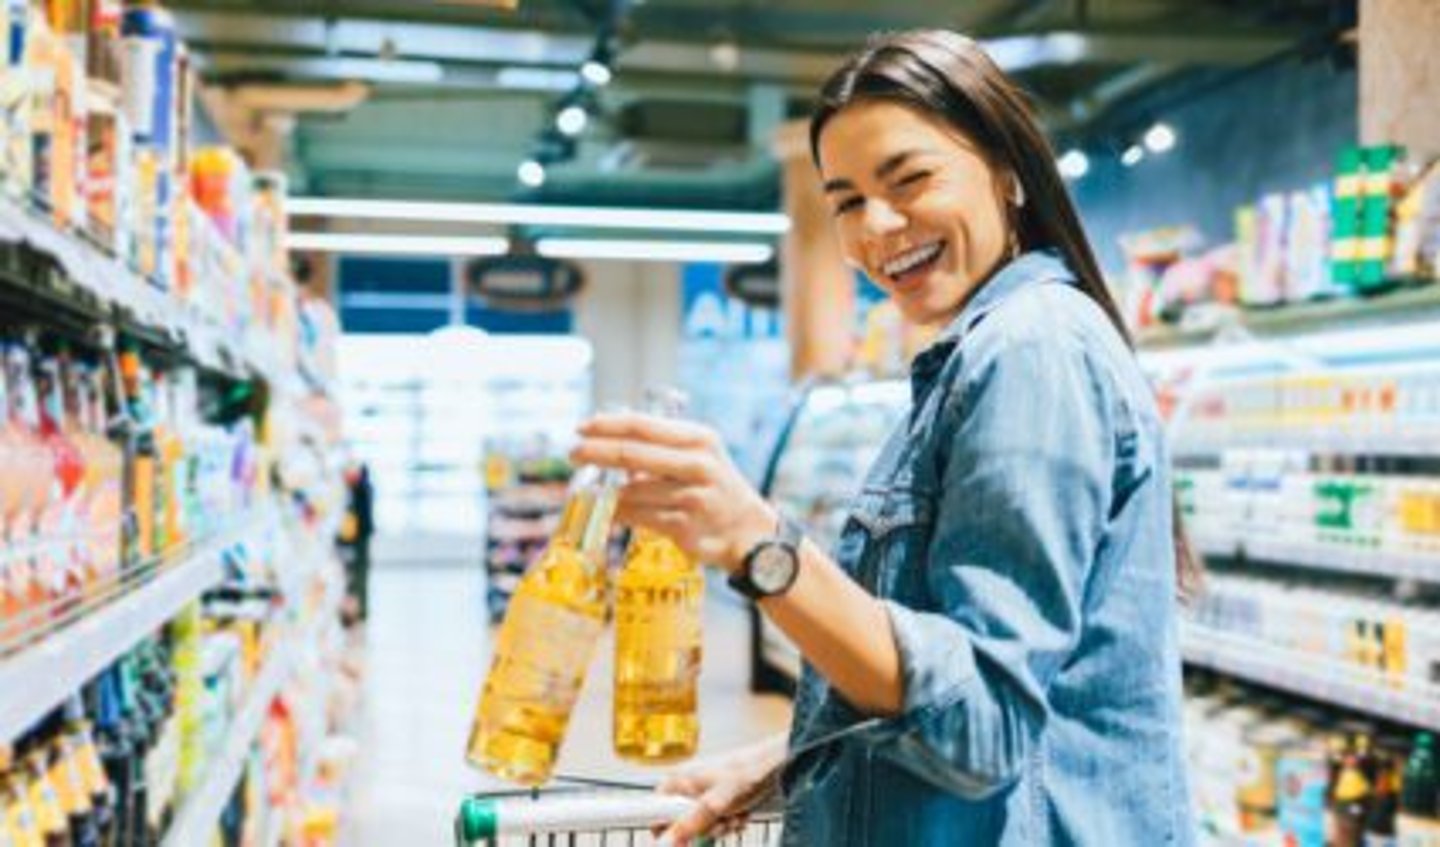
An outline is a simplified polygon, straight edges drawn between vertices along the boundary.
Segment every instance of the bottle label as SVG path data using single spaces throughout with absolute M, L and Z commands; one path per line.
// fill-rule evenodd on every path
M 503 660 L 510 671 L 506 694 L 521 699 L 537 699 L 568 711 L 577 695 L 595 645 L 603 631 L 603 621 L 520 591 L 511 600 L 506 622 L 498 648 L 497 659 Z

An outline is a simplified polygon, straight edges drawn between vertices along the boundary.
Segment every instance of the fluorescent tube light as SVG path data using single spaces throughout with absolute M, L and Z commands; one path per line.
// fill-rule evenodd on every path
M 383 255 L 487 256 L 505 254 L 509 249 L 508 239 L 500 237 L 468 237 L 354 233 L 295 232 L 288 236 L 288 247 L 293 250 Z
M 506 66 L 497 71 L 496 80 L 499 87 L 518 90 L 562 92 L 572 90 L 577 84 L 581 76 L 572 70 L 556 70 L 518 66 Z
M 710 242 L 682 242 L 674 241 L 543 238 L 536 243 L 536 250 L 539 255 L 552 258 L 636 260 L 641 261 L 703 261 L 737 263 L 763 263 L 773 256 L 774 250 L 771 245 L 760 243 Z
M 757 213 L 716 211 L 509 204 L 470 204 L 466 203 L 308 197 L 296 197 L 287 200 L 287 212 L 292 216 L 319 216 L 343 218 L 478 223 L 513 225 L 562 226 L 780 235 L 790 228 L 789 216 L 778 212 Z

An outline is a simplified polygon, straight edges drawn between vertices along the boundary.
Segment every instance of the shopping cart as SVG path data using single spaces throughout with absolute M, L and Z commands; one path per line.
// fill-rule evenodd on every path
M 659 794 L 644 786 L 602 782 L 524 791 L 504 791 L 480 793 L 464 799 L 455 822 L 455 847 L 510 847 L 515 844 L 530 847 L 650 847 L 657 843 L 652 828 L 671 822 L 693 808 L 693 799 Z M 723 837 L 700 842 L 717 847 L 774 847 L 779 841 L 781 827 L 779 810 L 763 809 L 752 812 L 742 830 Z

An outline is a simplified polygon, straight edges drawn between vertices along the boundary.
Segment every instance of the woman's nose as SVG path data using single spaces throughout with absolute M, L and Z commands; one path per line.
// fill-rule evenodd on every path
M 904 228 L 907 222 L 906 217 L 888 203 L 879 200 L 866 203 L 865 208 L 864 225 L 867 232 L 873 235 L 886 235 Z

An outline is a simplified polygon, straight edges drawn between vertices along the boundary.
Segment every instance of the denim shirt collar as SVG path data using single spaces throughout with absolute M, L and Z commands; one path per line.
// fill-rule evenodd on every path
M 987 314 L 1011 295 L 1022 288 L 1036 282 L 1055 281 L 1073 282 L 1075 277 L 1057 250 L 1046 248 L 1021 254 L 995 272 L 970 299 L 930 346 L 916 356 L 911 366 L 912 397 L 919 399 L 940 370 L 950 353 Z

